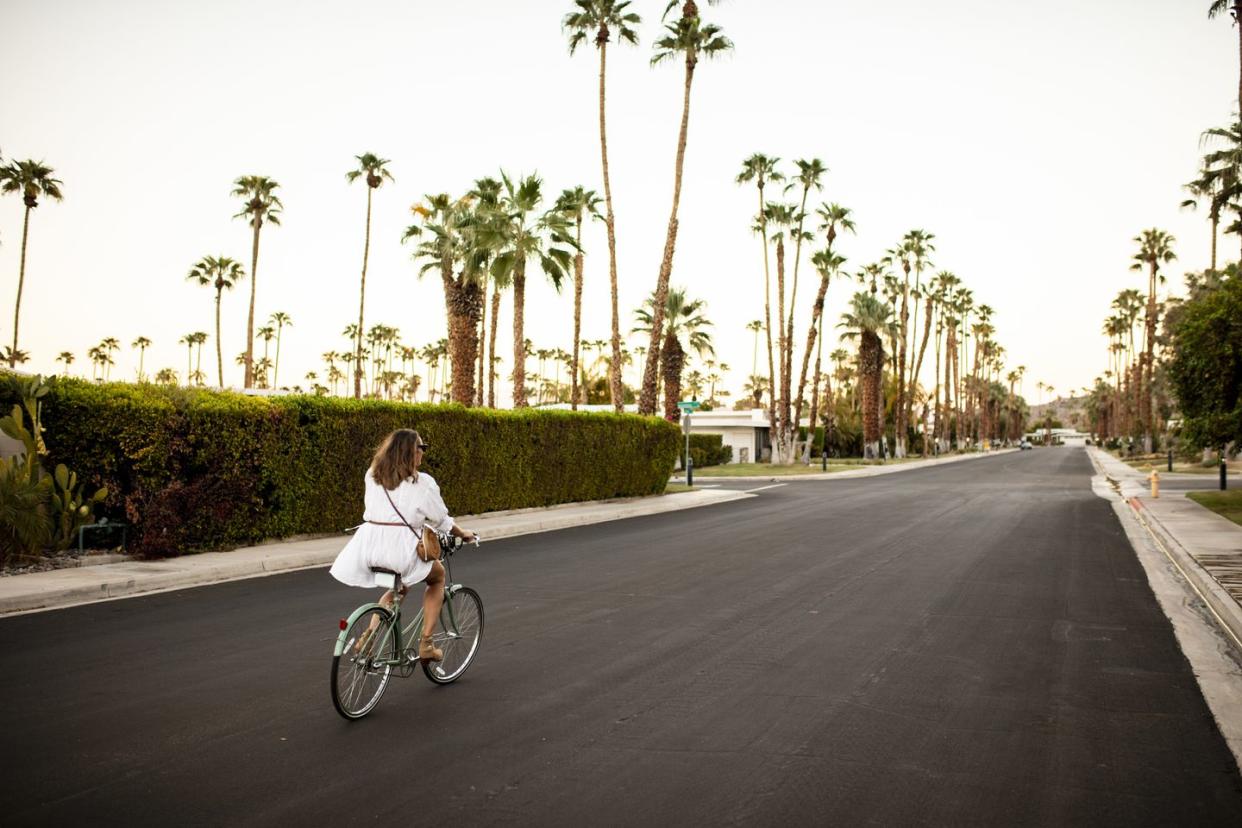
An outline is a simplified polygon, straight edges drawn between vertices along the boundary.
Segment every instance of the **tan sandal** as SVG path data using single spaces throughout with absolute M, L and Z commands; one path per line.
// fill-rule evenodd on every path
M 418 653 L 420 661 L 425 662 L 439 662 L 443 660 L 443 651 L 433 645 L 433 637 L 429 635 L 421 636 Z

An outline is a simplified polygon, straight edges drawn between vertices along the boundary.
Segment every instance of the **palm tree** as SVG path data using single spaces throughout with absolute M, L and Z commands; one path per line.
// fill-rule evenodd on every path
M 882 337 L 896 335 L 897 323 L 891 318 L 892 308 L 868 293 L 857 292 L 852 299 L 850 310 L 843 314 L 839 327 L 844 328 L 843 339 L 859 339 L 858 362 L 862 383 L 862 397 L 864 444 L 864 457 L 875 460 L 879 455 L 882 432 L 883 391 L 883 369 L 885 360 Z
M 359 167 L 346 173 L 347 182 L 351 183 L 360 178 L 364 178 L 367 188 L 367 206 L 365 230 L 364 251 L 360 284 L 360 302 L 354 353 L 354 399 L 361 398 L 361 389 L 363 372 L 362 353 L 362 339 L 364 328 L 365 285 L 369 251 L 370 229 L 373 192 L 381 186 L 385 180 L 390 182 L 395 180 L 385 166 L 390 162 L 371 153 L 355 156 Z
M 811 353 L 815 348 L 827 292 L 832 278 L 838 274 L 846 259 L 827 248 L 815 253 L 810 260 L 820 277 L 820 282 L 812 310 L 812 316 L 802 362 L 797 391 L 794 419 L 794 424 L 800 424 Z M 811 413 L 811 433 L 813 434 L 819 407 L 813 403 Z M 818 390 L 819 380 L 819 370 L 817 366 L 812 388 Z M 803 449 L 803 459 L 809 458 L 810 438 Z
M 291 317 L 287 313 L 280 311 L 274 311 L 269 318 L 269 325 L 276 325 L 276 349 L 275 360 L 273 368 L 273 387 L 278 387 L 278 373 L 280 360 L 281 340 L 284 327 L 292 327 L 293 323 Z
M 102 364 L 105 368 L 105 381 L 110 380 L 110 367 L 116 363 L 112 357 L 112 353 L 120 349 L 120 342 L 114 337 L 107 337 L 102 340 L 99 346 L 101 350 L 105 355 L 107 359 L 101 360 Z
M 583 286 L 584 254 L 582 247 L 582 229 L 584 218 L 588 216 L 600 219 L 598 209 L 600 200 L 593 190 L 586 190 L 581 186 L 563 191 L 555 205 L 575 227 L 574 284 L 574 303 L 573 346 L 571 370 L 571 409 L 576 411 L 579 400 L 578 378 L 579 350 L 578 345 L 581 333 L 581 305 Z M 609 368 L 610 392 L 613 388 L 613 377 L 619 378 L 619 373 Z M 613 396 L 614 408 L 624 402 Z M 616 345 L 619 351 L 619 338 Z M 590 0 L 581 0 L 586 4 Z
M 15 304 L 13 342 L 7 357 L 10 368 L 14 368 L 22 351 L 18 349 L 18 338 L 21 302 L 24 284 L 30 213 L 38 206 L 40 197 L 47 197 L 59 201 L 63 198 L 61 188 L 63 182 L 53 177 L 54 170 L 40 162 L 28 160 L 12 162 L 0 169 L 0 193 L 20 193 L 25 206 L 20 257 L 18 290 Z
M 611 192 L 606 133 L 606 63 L 607 45 L 615 31 L 618 41 L 637 45 L 638 39 L 634 28 L 641 22 L 640 15 L 627 11 L 629 0 L 575 0 L 576 11 L 567 14 L 561 24 L 569 36 L 570 55 L 591 36 L 599 54 L 599 123 L 606 226 L 609 251 L 611 303 L 611 336 L 612 358 L 610 365 L 609 384 L 614 410 L 619 414 L 623 409 L 623 390 L 620 372 L 620 357 L 621 345 L 614 212 Z M 570 400 L 575 406 L 578 398 L 574 392 Z
M 253 359 L 252 353 L 246 352 L 246 358 L 251 361 L 254 385 L 261 388 L 270 388 L 267 377 L 267 371 L 272 366 L 269 357 L 269 349 L 271 341 L 276 337 L 275 328 L 269 325 L 265 325 L 256 331 L 257 336 L 263 341 L 264 347 L 262 361 L 267 367 L 262 370 L 256 367 L 259 361 Z M 243 359 L 243 368 L 246 363 Z
M 496 285 L 492 295 L 490 335 L 488 327 L 487 290 L 490 277 L 490 265 L 495 252 L 479 242 L 478 229 L 499 218 L 499 199 L 502 188 L 501 182 L 489 176 L 477 179 L 468 196 L 474 200 L 473 217 L 476 226 L 470 230 L 469 258 L 472 270 L 478 269 L 481 290 L 478 300 L 479 317 L 478 332 L 477 388 L 475 398 L 475 405 L 482 407 L 485 403 L 490 374 L 486 370 L 488 347 L 494 352 L 500 301 L 500 286 Z M 492 405 L 494 408 L 494 383 L 492 389 Z
M 702 313 L 706 301 L 699 299 L 688 302 L 685 289 L 669 289 L 666 295 L 664 316 L 667 322 L 661 353 L 661 365 L 665 396 L 664 417 L 673 423 L 681 418 L 677 405 L 681 396 L 681 375 L 684 367 L 686 351 L 681 339 L 701 357 L 714 353 L 710 336 L 705 329 L 713 324 Z M 635 313 L 637 323 L 632 332 L 649 334 L 655 319 L 654 307 L 655 297 L 653 293 Z
M 249 388 L 254 386 L 253 348 L 255 307 L 257 284 L 257 264 L 261 227 L 265 222 L 276 226 L 280 225 L 280 214 L 283 206 L 275 191 L 281 185 L 266 176 L 248 175 L 235 179 L 232 195 L 241 199 L 244 206 L 233 218 L 246 218 L 253 230 L 252 243 L 251 287 L 247 326 L 246 353 L 244 376 L 244 387 Z
M 746 329 L 754 334 L 754 339 L 752 351 L 752 367 L 751 376 L 755 375 L 757 368 L 757 359 L 758 337 L 759 332 L 764 326 L 762 320 L 754 320 L 746 324 Z
M 1238 93 L 1238 99 L 1239 111 L 1242 112 L 1242 24 L 1242 0 L 1212 0 L 1208 13 L 1209 19 L 1222 15 L 1227 11 L 1234 22 L 1235 27 L 1239 28 L 1239 51 L 1240 59 Z
M 140 353 L 140 363 L 138 369 L 137 377 L 139 382 L 144 382 L 144 364 L 145 350 L 151 346 L 152 342 L 150 339 L 144 336 L 139 336 L 131 343 L 131 347 L 139 349 Z
M 499 206 L 501 217 L 482 229 L 483 245 L 497 251 L 491 266 L 491 276 L 499 282 L 509 281 L 512 285 L 514 313 L 513 329 L 514 361 L 512 376 L 514 408 L 527 407 L 525 387 L 526 365 L 524 321 L 525 278 L 527 259 L 537 258 L 544 272 L 558 290 L 569 267 L 574 240 L 569 236 L 569 226 L 563 214 L 554 208 L 542 214 L 537 212 L 542 199 L 542 180 L 533 174 L 514 182 L 502 171 L 501 175 L 504 187 Z
M 175 385 L 177 382 L 177 376 L 174 369 L 165 367 L 157 371 L 154 377 L 154 381 L 159 384 L 166 385 Z
M 761 237 L 763 246 L 764 278 L 764 320 L 750 323 L 762 327 L 766 332 L 766 339 L 769 374 L 768 388 L 775 385 L 776 378 L 771 331 L 769 243 L 767 232 L 767 212 L 764 197 L 765 185 L 770 182 L 778 182 L 784 179 L 783 174 L 776 168 L 779 158 L 767 156 L 756 152 L 743 161 L 743 167 L 736 180 L 739 185 L 755 180 L 758 193 L 758 211 L 755 228 Z M 769 422 L 775 425 L 775 395 L 770 396 Z M 752 375 L 756 374 L 756 366 L 752 365 Z
M 67 351 L 63 351 L 57 356 L 55 361 L 64 363 L 64 376 L 69 376 L 69 367 L 75 360 L 75 355 L 71 352 Z
M 28 352 L 19 349 L 15 349 L 10 346 L 5 346 L 0 360 L 9 362 L 11 367 L 20 364 L 24 364 L 29 361 L 30 356 Z
M 1140 246 L 1133 258 L 1132 270 L 1148 269 L 1148 287 L 1146 321 L 1146 344 L 1141 371 L 1140 390 L 1139 418 L 1143 429 L 1144 451 L 1149 454 L 1152 449 L 1153 414 L 1152 407 L 1152 396 L 1157 308 L 1156 301 L 1157 281 L 1164 283 L 1164 277 L 1159 271 L 1160 265 L 1177 259 L 1171 247 L 1175 241 L 1172 235 L 1162 230 L 1151 228 L 1144 231 L 1132 240 Z
M 786 230 L 793 227 L 797 220 L 797 208 L 790 204 L 771 202 L 764 206 L 768 222 L 778 229 L 771 237 L 776 246 L 777 295 L 778 375 L 772 389 L 772 398 L 778 398 L 775 419 L 771 421 L 776 437 L 776 453 L 780 464 L 792 462 L 790 451 L 793 429 L 790 420 L 790 389 L 791 379 L 786 369 L 785 355 L 789 346 L 784 320 L 785 316 L 785 248 Z
M 189 378 L 193 371 L 192 366 L 194 347 L 197 341 L 195 332 L 191 332 L 186 334 L 178 340 L 178 344 L 183 344 L 187 346 L 187 385 L 189 382 Z
M 792 366 L 794 346 L 793 333 L 802 243 L 812 237 L 809 233 L 804 233 L 804 225 L 806 217 L 806 202 L 811 190 L 821 191 L 822 187 L 821 179 L 828 170 L 819 158 L 794 160 L 798 171 L 786 186 L 785 193 L 801 186 L 801 197 L 796 217 L 795 248 L 795 258 L 785 339 L 786 347 L 783 356 L 782 372 L 788 383 L 792 378 Z M 793 425 L 796 430 L 799 421 L 795 419 Z
M 1195 209 L 1202 198 L 1208 203 L 1208 213 L 1211 229 L 1210 258 L 1210 270 L 1217 271 L 1217 242 L 1222 211 L 1228 206 L 1221 197 L 1221 191 L 1228 185 L 1223 177 L 1214 175 L 1206 165 L 1198 178 L 1183 185 L 1183 189 L 1191 196 L 1181 202 L 1180 206 L 1184 209 Z
M 653 66 L 683 55 L 685 67 L 683 105 L 675 164 L 673 197 L 664 250 L 654 295 L 650 342 L 643 374 L 643 382 L 638 407 L 639 414 L 655 414 L 657 373 L 664 322 L 664 315 L 678 227 L 678 213 L 688 128 L 690 99 L 693 78 L 699 59 L 718 57 L 733 47 L 717 25 L 702 23 L 694 0 L 686 0 L 680 18 L 674 23 L 665 25 L 665 35 L 657 40 L 651 62 Z
M 187 276 L 188 280 L 197 282 L 200 286 L 211 286 L 215 291 L 216 346 L 218 366 L 219 387 L 224 388 L 223 373 L 223 363 L 221 339 L 221 300 L 223 291 L 232 289 L 245 275 L 241 265 L 228 257 L 205 256 L 191 268 Z

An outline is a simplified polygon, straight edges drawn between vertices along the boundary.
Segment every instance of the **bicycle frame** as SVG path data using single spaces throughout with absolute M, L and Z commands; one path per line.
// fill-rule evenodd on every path
M 396 636 L 396 651 L 401 654 L 406 650 L 403 641 L 415 639 L 421 634 L 421 626 L 424 618 L 422 607 L 408 624 L 402 627 L 400 608 L 402 601 L 399 593 L 394 592 L 393 606 L 389 608 L 377 602 L 364 604 L 353 611 L 346 621 L 345 628 L 341 630 L 334 646 L 334 656 L 339 658 L 344 652 L 347 632 L 359 617 L 376 609 L 383 609 L 391 611 L 394 617 L 390 627 Z M 451 636 L 456 637 L 460 634 L 453 611 L 451 598 L 464 585 L 451 583 L 451 572 L 445 559 L 446 578 L 445 583 L 445 599 L 441 611 L 442 621 L 446 621 L 445 626 Z M 377 661 L 378 664 L 400 664 L 400 658 Z

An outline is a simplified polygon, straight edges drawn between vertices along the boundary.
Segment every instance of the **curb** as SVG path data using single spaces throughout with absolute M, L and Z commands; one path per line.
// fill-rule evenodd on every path
M 839 471 L 784 475 L 727 476 L 700 474 L 698 478 L 703 481 L 720 482 L 785 482 L 850 479 L 888 474 L 989 457 L 1001 456 L 1019 451 L 1016 447 L 989 451 L 932 458 L 908 463 L 867 465 L 861 464 L 850 464 L 851 467 Z M 670 477 L 669 483 L 684 483 L 684 475 Z
M 1175 539 L 1155 514 L 1145 507 L 1137 497 L 1130 497 L 1125 499 L 1130 508 L 1131 513 L 1142 527 L 1147 530 L 1168 559 L 1192 587 L 1232 639 L 1235 646 L 1242 650 L 1242 608 L 1211 574 L 1204 569 L 1187 549 Z
M 0 579 L 0 600 L 0 617 L 47 610 L 265 576 L 330 565 L 345 541 L 341 534 L 267 543 L 238 550 L 202 553 L 157 561 L 131 561 L 16 575 Z M 606 502 L 602 501 L 461 517 L 461 522 L 476 528 L 487 541 L 701 507 L 756 497 L 748 492 L 729 490 L 701 490 L 690 492 Z M 295 544 L 308 548 L 291 549 Z

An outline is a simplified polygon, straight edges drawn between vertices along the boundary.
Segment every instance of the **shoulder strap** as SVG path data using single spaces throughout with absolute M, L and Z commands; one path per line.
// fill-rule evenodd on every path
M 404 517 L 400 511 L 396 506 L 388 490 L 381 485 L 387 499 L 401 521 L 413 533 L 421 538 L 421 533 L 414 528 Z

